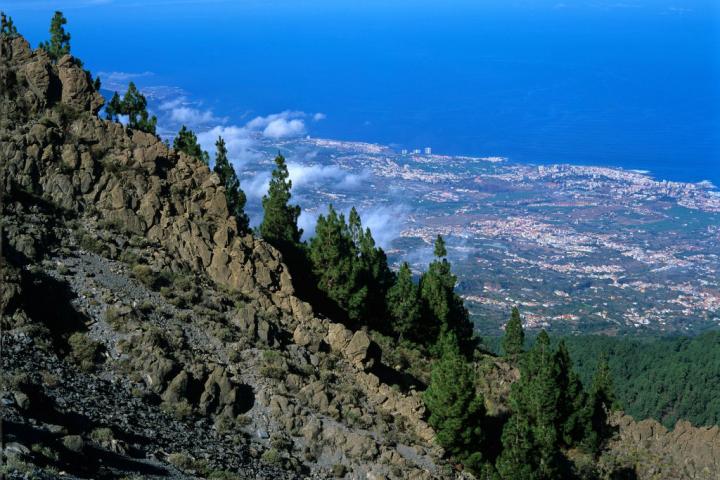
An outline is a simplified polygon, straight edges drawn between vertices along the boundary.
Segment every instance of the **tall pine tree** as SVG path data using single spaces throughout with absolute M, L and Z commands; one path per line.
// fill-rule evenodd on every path
M 436 258 L 429 266 L 428 270 L 421 277 L 419 285 L 420 296 L 422 301 L 422 325 L 421 342 L 426 344 L 431 345 L 447 332 L 453 332 L 458 340 L 462 352 L 466 355 L 471 355 L 476 343 L 473 337 L 473 326 L 469 319 L 469 315 L 462 300 L 454 291 L 457 278 L 452 273 L 450 264 L 447 258 L 447 252 L 443 238 L 438 235 L 435 244 L 434 252 Z
M 52 60 L 55 62 L 60 59 L 63 55 L 69 54 L 71 50 L 70 43 L 71 35 L 65 31 L 64 26 L 68 23 L 62 12 L 56 11 L 52 17 L 49 31 L 50 35 L 50 40 L 40 44 L 40 48 L 46 51 Z
M 118 92 L 115 92 L 110 100 L 105 107 L 106 119 L 112 121 L 118 121 L 118 116 L 122 114 L 123 106 Z
M 600 453 L 615 432 L 608 420 L 609 415 L 612 411 L 617 410 L 619 406 L 615 396 L 613 383 L 606 356 L 600 360 L 587 397 L 585 419 L 589 424 L 585 430 L 586 434 L 582 444 L 586 450 L 596 455 Z
M 7 16 L 4 12 L 0 12 L 0 37 L 5 37 L 12 38 L 17 37 L 18 33 L 16 28 L 11 17 Z
M 390 325 L 385 322 L 388 315 L 386 300 L 388 291 L 395 281 L 395 276 L 388 266 L 387 257 L 382 248 L 376 246 L 373 236 L 369 228 L 363 230 L 360 217 L 354 207 L 350 211 L 349 224 L 350 231 L 358 253 L 362 278 L 362 280 L 368 289 L 364 315 L 366 324 L 378 330 L 386 333 L 390 331 Z
M 150 133 L 155 134 L 156 130 L 157 120 L 155 116 L 150 117 L 147 110 L 147 101 L 145 97 L 137 88 L 133 82 L 130 82 L 127 90 L 122 100 L 116 91 L 110 101 L 105 108 L 107 120 L 117 121 L 119 116 L 126 116 L 128 120 L 128 127 Z
M 557 366 L 547 333 L 543 330 L 538 336 L 534 346 L 521 362 L 521 378 L 511 387 L 510 404 L 512 413 L 503 433 L 503 450 L 498 459 L 498 470 L 504 479 L 541 479 L 546 480 L 559 478 L 560 442 L 557 430 L 560 396 Z
M 430 414 L 428 421 L 435 431 L 438 443 L 450 454 L 466 464 L 475 471 L 480 470 L 482 460 L 478 449 L 483 437 L 482 424 L 485 413 L 483 396 L 477 392 L 474 371 L 460 351 L 457 339 L 453 332 L 447 332 L 439 343 L 442 353 L 439 359 L 433 365 L 430 384 L 422 397 Z
M 183 124 L 180 130 L 175 138 L 173 142 L 173 148 L 177 151 L 181 151 L 204 162 L 207 166 L 209 163 L 209 155 L 205 150 L 204 152 L 197 140 L 197 138 L 193 131 L 189 129 Z M 225 156 L 227 151 L 225 149 Z M 224 141 L 223 143 L 223 149 L 224 147 Z
M 558 386 L 560 390 L 560 395 L 558 407 L 558 422 L 556 426 L 562 446 L 570 448 L 578 445 L 584 437 L 587 426 L 587 422 L 585 414 L 586 396 L 579 377 L 574 371 L 572 362 L 564 340 L 561 340 L 555 354 L 558 376 Z
M 119 113 L 128 117 L 128 126 L 131 128 L 154 134 L 156 131 L 157 119 L 155 116 L 149 117 L 147 109 L 147 101 L 145 97 L 131 81 L 121 103 L 122 107 Z
M 225 188 L 225 194 L 229 211 L 235 218 L 240 232 L 249 232 L 249 219 L 244 210 L 246 203 L 246 195 L 240 187 L 240 183 L 235 171 L 228 157 L 228 152 L 222 137 L 218 137 L 216 144 L 216 153 L 214 171 L 219 177 L 221 182 Z M 195 135 L 190 132 L 193 139 Z M 186 145 L 190 142 L 186 139 Z M 199 150 L 199 145 L 196 145 Z
M 519 311 L 517 307 L 513 307 L 511 317 L 505 327 L 505 333 L 501 343 L 506 356 L 511 358 L 515 358 L 523 352 L 524 344 L 524 332 Z
M 391 319 L 393 331 L 401 338 L 409 338 L 417 341 L 418 330 L 421 314 L 418 289 L 413 280 L 409 264 L 405 261 L 399 269 L 396 282 L 389 290 L 387 296 L 387 303 Z
M 351 322 L 360 322 L 365 316 L 369 288 L 363 274 L 363 268 L 350 226 L 346 222 L 344 215 L 336 212 L 331 204 L 326 215 L 319 215 L 316 225 L 315 235 L 310 242 L 309 249 L 309 256 L 318 287 L 332 303 L 329 307 L 331 311 L 337 307 Z
M 275 159 L 275 169 L 273 170 L 267 195 L 263 196 L 262 203 L 264 214 L 263 220 L 258 230 L 265 240 L 285 254 L 289 250 L 298 248 L 303 230 L 298 228 L 297 221 L 301 210 L 299 206 L 290 206 L 292 182 L 289 178 L 289 174 L 284 156 L 278 154 Z

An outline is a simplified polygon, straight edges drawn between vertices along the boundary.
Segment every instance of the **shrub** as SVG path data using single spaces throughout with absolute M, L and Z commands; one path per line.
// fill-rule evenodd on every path
M 260 368 L 260 374 L 268 378 L 283 379 L 288 373 L 288 368 L 287 363 L 283 357 L 278 352 L 270 350 L 265 350 L 263 354 L 262 364 Z
M 70 354 L 72 358 L 83 370 L 88 371 L 94 369 L 95 365 L 99 359 L 101 350 L 101 344 L 89 338 L 84 334 L 80 332 L 76 332 L 68 338 L 68 344 L 71 350 Z
M 90 438 L 95 442 L 99 444 L 106 444 L 111 442 L 115 438 L 113 432 L 110 428 L 102 427 L 93 430 L 90 435 Z
M 275 465 L 279 466 L 283 464 L 283 459 L 279 451 L 274 448 L 270 448 L 263 453 L 261 457 L 262 461 L 266 463 L 271 465 Z
M 168 455 L 167 460 L 169 463 L 182 470 L 191 470 L 194 466 L 194 462 L 192 458 L 187 454 L 183 452 L 176 452 Z
M 187 400 L 184 399 L 180 401 L 173 403 L 167 402 L 163 402 L 160 407 L 166 412 L 172 414 L 176 419 L 180 420 L 184 420 L 190 417 L 193 412 L 193 408 Z

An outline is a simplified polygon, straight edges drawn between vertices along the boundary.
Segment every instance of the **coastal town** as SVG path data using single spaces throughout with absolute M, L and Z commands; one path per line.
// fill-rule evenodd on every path
M 329 203 L 344 211 L 355 205 L 369 220 L 375 236 L 385 239 L 383 246 L 394 264 L 407 260 L 417 273 L 432 259 L 430 246 L 438 234 L 446 237 L 449 247 L 449 258 L 458 277 L 458 286 L 480 332 L 497 333 L 513 306 L 520 306 L 526 326 L 557 329 L 569 332 L 647 330 L 662 332 L 698 332 L 720 324 L 720 191 L 709 182 L 685 183 L 652 178 L 651 173 L 601 166 L 520 164 L 499 156 L 477 157 L 432 154 L 430 149 L 397 150 L 377 144 L 306 138 L 286 141 L 282 146 L 292 163 L 293 155 L 312 153 L 311 168 L 334 172 L 330 175 L 298 183 L 295 194 L 308 215 L 318 216 Z M 363 181 L 350 185 L 342 175 L 359 177 Z M 385 222 L 376 220 L 378 211 L 386 212 Z

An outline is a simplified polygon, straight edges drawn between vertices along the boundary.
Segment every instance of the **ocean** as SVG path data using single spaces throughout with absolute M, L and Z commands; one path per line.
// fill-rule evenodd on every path
M 124 73 L 141 85 L 178 88 L 200 108 L 213 113 L 201 121 L 241 125 L 253 117 L 287 110 L 307 112 L 306 131 L 312 136 L 388 144 L 398 149 L 431 147 L 434 153 L 503 156 L 518 162 L 605 165 L 650 171 L 657 178 L 682 181 L 709 180 L 720 186 L 720 8 L 718 2 L 701 0 L 535 1 L 344 1 L 122 1 L 25 2 L 9 0 L 3 8 L 14 17 L 18 28 L 35 44 L 45 37 L 53 9 L 65 9 L 74 50 L 92 71 Z M 321 112 L 326 118 L 314 122 L 310 115 Z

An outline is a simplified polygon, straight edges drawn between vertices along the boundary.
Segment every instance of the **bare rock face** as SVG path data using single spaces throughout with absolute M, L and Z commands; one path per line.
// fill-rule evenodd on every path
M 331 323 L 328 328 L 326 340 L 332 351 L 343 352 L 352 338 L 352 332 L 343 325 L 338 323 Z
M 96 115 L 104 103 L 104 99 L 100 93 L 96 92 L 90 83 L 88 75 L 79 65 L 75 59 L 69 55 L 64 55 L 58 62 L 58 76 L 62 86 L 61 102 L 79 110 L 85 111 L 89 111 Z
M 354 366 L 364 369 L 369 369 L 379 361 L 380 355 L 380 350 L 369 337 L 367 333 L 363 331 L 356 331 L 348 344 L 343 350 L 343 354 Z
M 720 427 L 695 427 L 686 421 L 678 421 L 671 432 L 657 421 L 648 419 L 637 422 L 627 415 L 619 414 L 611 420 L 619 429 L 617 437 L 611 444 L 610 453 L 617 461 L 630 463 L 635 469 L 640 479 L 660 478 L 706 480 L 716 479 L 720 468 Z

